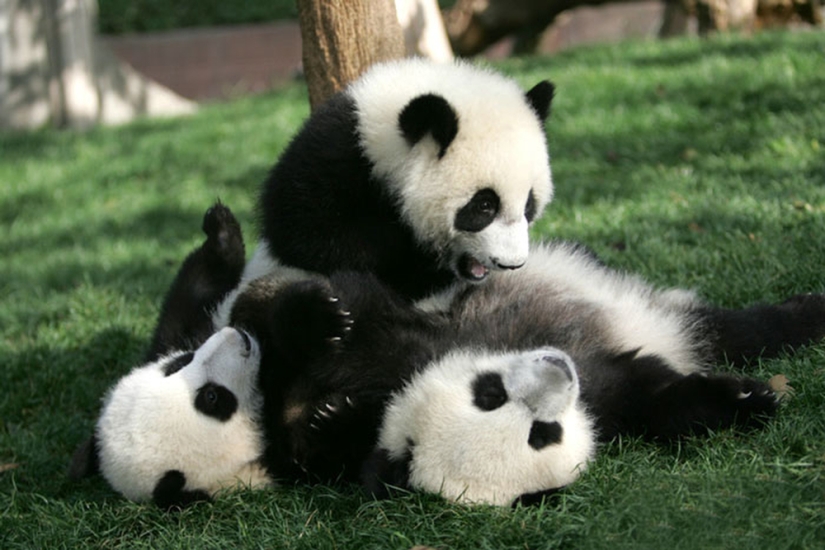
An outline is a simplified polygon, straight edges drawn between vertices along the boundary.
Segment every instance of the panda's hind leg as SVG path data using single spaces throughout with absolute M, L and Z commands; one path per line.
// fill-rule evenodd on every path
M 728 360 L 734 364 L 745 364 L 754 358 L 775 356 L 784 351 L 793 350 L 803 345 L 825 338 L 825 294 L 801 294 L 792 297 L 778 304 L 756 305 L 739 310 L 706 307 L 700 313 L 708 330 L 712 344 L 712 359 L 717 362 Z
M 212 311 L 227 294 L 238 285 L 245 264 L 245 248 L 240 225 L 228 207 L 218 201 L 204 213 L 202 229 L 207 237 L 200 246 L 189 254 L 184 261 L 164 299 L 160 314 L 146 358 L 151 361 L 172 350 L 195 348 L 213 334 Z

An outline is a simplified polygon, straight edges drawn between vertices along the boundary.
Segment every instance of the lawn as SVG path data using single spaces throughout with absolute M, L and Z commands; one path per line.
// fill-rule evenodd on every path
M 189 119 L 141 121 L 124 127 L 74 133 L 49 131 L 0 136 L 0 548 L 152 548 L 203 547 L 408 549 L 418 544 L 441 548 L 820 548 L 825 540 L 825 345 L 810 346 L 796 355 L 754 364 L 750 374 L 765 379 L 781 372 L 796 391 L 765 430 L 753 433 L 722 432 L 665 448 L 629 438 L 604 446 L 598 459 L 574 486 L 544 506 L 511 510 L 448 504 L 433 496 L 413 495 L 382 503 L 366 499 L 353 488 L 285 486 L 267 491 L 238 493 L 173 515 L 121 499 L 98 478 L 73 485 L 64 474 L 73 448 L 90 433 L 103 391 L 138 361 L 149 338 L 162 296 L 186 252 L 198 243 L 201 214 L 218 197 L 233 208 L 252 243 L 255 235 L 255 197 L 266 171 L 308 112 L 305 92 L 297 85 L 276 93 L 208 107 Z M 825 33 L 803 33 L 633 43 L 616 47 L 582 48 L 550 58 L 526 58 L 497 65 L 527 86 L 547 77 L 558 85 L 548 130 L 557 196 L 535 228 L 535 236 L 582 240 L 613 266 L 641 273 L 658 284 L 691 286 L 715 303 L 732 307 L 825 288 Z

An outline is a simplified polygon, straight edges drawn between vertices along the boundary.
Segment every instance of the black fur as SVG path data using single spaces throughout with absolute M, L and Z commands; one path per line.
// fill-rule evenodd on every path
M 582 399 L 595 418 L 600 437 L 605 440 L 624 434 L 637 434 L 663 441 L 731 426 L 751 427 L 760 425 L 777 407 L 776 397 L 763 382 L 716 373 L 680 375 L 658 356 L 601 348 L 589 335 L 604 333 L 597 317 L 579 304 L 571 317 L 566 305 L 523 293 L 511 298 L 490 283 L 468 287 L 446 316 L 425 313 L 415 308 L 369 273 L 341 272 L 328 277 L 278 285 L 263 282 L 244 292 L 234 305 L 231 323 L 257 336 L 263 354 L 259 382 L 264 398 L 264 429 L 267 446 L 262 461 L 273 478 L 324 481 L 361 479 L 370 491 L 380 495 L 383 483 L 405 487 L 405 460 L 391 460 L 382 449 L 371 455 L 387 398 L 417 371 L 458 346 L 495 350 L 512 350 L 554 346 L 567 351 L 577 365 Z M 825 334 L 825 298 L 805 295 L 777 304 L 734 311 L 703 306 L 687 313 L 699 327 L 696 337 L 707 344 L 706 356 L 746 361 L 760 354 L 778 354 L 786 344 L 796 346 Z M 165 304 L 197 302 L 197 296 L 179 296 L 191 292 L 190 276 L 197 280 L 204 266 L 187 259 Z M 171 475 L 156 492 L 160 505 L 188 500 L 180 480 Z M 565 435 L 545 425 L 536 430 L 535 445 L 548 444 Z M 473 301 L 505 300 L 494 314 L 472 314 Z M 169 316 L 162 316 L 156 333 L 163 336 Z M 202 263 L 206 255 L 191 255 Z
M 373 446 L 385 401 L 418 366 L 426 364 L 441 353 L 446 343 L 447 327 L 442 321 L 419 312 L 379 284 L 375 276 L 340 272 L 326 281 L 304 281 L 273 289 L 272 295 L 241 297 L 233 310 L 232 322 L 256 335 L 261 345 L 262 361 L 259 379 L 264 399 L 263 422 L 267 446 L 263 462 L 273 477 L 325 481 L 357 478 L 361 463 Z M 319 409 L 332 413 L 327 416 L 318 414 Z M 350 318 L 359 320 L 353 325 L 346 323 Z M 290 412 L 290 419 L 285 421 L 285 412 Z
M 529 223 L 533 221 L 537 213 L 536 201 L 534 192 L 531 190 L 528 196 L 528 199 L 525 206 L 525 212 L 524 210 L 525 217 L 528 222 Z
M 68 473 L 69 479 L 76 481 L 99 473 L 99 458 L 97 448 L 98 443 L 96 435 L 92 435 L 79 445 L 74 452 L 69 466 Z
M 166 363 L 163 368 L 164 375 L 169 376 L 179 371 L 190 363 L 194 357 L 194 351 L 189 351 L 177 356 Z
M 364 490 L 370 495 L 378 499 L 387 499 L 399 493 L 405 492 L 409 486 L 409 464 L 412 458 L 410 449 L 399 459 L 393 459 L 387 450 L 379 448 L 367 457 L 362 466 L 361 481 Z
M 825 319 L 822 314 L 825 309 L 825 294 L 802 294 L 794 296 L 779 304 L 773 305 L 760 304 L 741 310 L 707 308 L 699 313 L 704 316 L 704 321 L 717 339 L 714 360 L 721 362 L 727 360 L 734 364 L 741 364 L 759 356 L 775 356 L 784 351 L 790 351 L 813 340 L 820 338 L 825 332 Z
M 554 85 L 548 81 L 541 81 L 526 93 L 527 100 L 537 115 L 542 125 L 549 115 L 550 111 L 550 107 L 555 91 Z
M 190 491 L 184 489 L 186 482 L 185 476 L 182 472 L 175 470 L 170 470 L 158 481 L 153 492 L 153 501 L 161 508 L 167 511 L 175 511 L 189 506 L 197 502 L 203 502 L 212 500 L 206 492 L 198 490 Z
M 211 313 L 214 308 L 239 282 L 245 263 L 245 251 L 240 225 L 227 207 L 218 202 L 204 214 L 202 228 L 207 237 L 205 242 L 187 257 L 164 300 L 159 319 L 145 361 L 152 362 L 170 350 L 195 348 L 213 333 Z
M 357 118 L 353 101 L 346 93 L 335 96 L 309 118 L 272 169 L 264 185 L 259 206 L 263 237 L 267 240 L 272 253 L 284 263 L 326 275 L 343 269 L 373 273 L 403 295 L 413 298 L 420 298 L 452 281 L 454 275 L 438 266 L 438 258 L 433 252 L 417 243 L 410 228 L 401 221 L 398 207 L 388 193 L 384 183 L 372 176 L 370 163 L 363 155 L 356 130 Z
M 499 197 L 493 189 L 485 188 L 477 192 L 468 203 L 458 210 L 455 217 L 454 226 L 458 231 L 478 232 L 490 225 L 498 214 L 500 207 L 500 201 Z
M 500 374 L 490 372 L 479 375 L 473 382 L 473 404 L 482 411 L 491 411 L 497 409 L 505 404 L 508 400 L 508 396 L 506 391 Z
M 556 488 L 532 493 L 523 494 L 512 503 L 512 507 L 525 506 L 535 506 L 545 504 L 551 505 L 555 504 L 558 496 L 564 488 Z
M 384 283 L 403 296 L 413 300 L 424 297 L 453 283 L 456 275 L 443 264 L 432 243 L 418 241 L 411 227 L 401 219 L 399 197 L 391 196 L 389 182 L 375 174 L 361 147 L 357 126 L 358 113 L 352 97 L 345 91 L 332 98 L 312 114 L 273 167 L 263 186 L 259 207 L 262 237 L 268 244 L 273 255 L 286 264 L 329 276 L 336 271 L 347 270 L 373 273 Z M 411 146 L 430 134 L 439 146 L 438 160 L 448 154 L 460 129 L 460 121 L 453 107 L 441 95 L 425 94 L 411 100 L 398 115 L 399 131 Z M 543 125 L 553 96 L 553 85 L 546 81 L 538 84 L 525 95 L 525 99 L 535 112 L 539 123 Z M 530 221 L 537 215 L 535 197 L 525 205 L 525 214 Z
M 439 146 L 438 158 L 443 158 L 458 132 L 458 117 L 450 104 L 441 96 L 434 94 L 427 94 L 414 98 L 399 114 L 399 127 L 410 146 L 416 145 L 426 134 L 430 134 Z
M 237 410 L 238 406 L 238 401 L 234 394 L 224 386 L 210 382 L 198 388 L 194 403 L 195 408 L 205 415 L 220 421 L 225 422 L 231 418 Z
M 557 444 L 562 441 L 563 433 L 563 427 L 557 422 L 552 422 L 534 421 L 531 427 L 528 439 L 528 443 L 533 449 L 540 450 L 549 445 Z

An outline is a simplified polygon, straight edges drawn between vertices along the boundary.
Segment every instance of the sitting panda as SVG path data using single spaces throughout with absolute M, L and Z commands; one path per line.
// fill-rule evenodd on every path
M 248 269 L 258 273 L 272 262 L 326 275 L 342 270 L 373 273 L 385 284 L 406 298 L 419 299 L 458 280 L 483 281 L 491 271 L 516 269 L 526 262 L 528 251 L 528 226 L 551 200 L 553 188 L 544 129 L 555 87 L 544 80 L 525 93 L 508 77 L 461 62 L 439 64 L 421 59 L 406 59 L 377 65 L 314 112 L 277 161 L 264 183 L 259 203 L 262 239 Z
M 282 269 L 249 283 L 239 292 L 234 288 L 240 232 L 228 209 L 218 204 L 205 214 L 206 241 L 184 263 L 164 305 L 154 341 L 163 343 L 149 352 L 160 358 L 131 372 L 109 392 L 92 438 L 75 452 L 71 472 L 76 477 L 99 471 L 116 490 L 135 500 L 151 499 L 167 509 L 210 497 L 219 489 L 236 485 L 257 486 L 280 480 L 358 481 L 375 496 L 385 496 L 387 485 L 439 493 L 456 500 L 502 504 L 535 499 L 574 480 L 594 454 L 597 442 L 628 433 L 665 441 L 718 428 L 759 425 L 778 407 L 774 393 L 761 381 L 711 372 L 709 366 L 726 358 L 737 363 L 821 338 L 825 332 L 825 297 L 803 294 L 780 304 L 733 310 L 714 308 L 684 290 L 656 290 L 637 278 L 612 271 L 581 247 L 558 242 L 535 247 L 529 264 L 516 272 L 492 274 L 484 285 L 460 283 L 415 307 L 369 273 L 343 272 L 327 277 Z M 226 326 L 191 352 L 169 341 L 197 343 L 197 335 L 162 338 L 168 326 L 174 333 L 191 312 L 165 306 L 197 302 L 194 291 L 210 298 L 198 310 L 213 308 L 224 294 L 236 292 Z M 227 277 L 216 277 L 217 259 L 225 258 Z

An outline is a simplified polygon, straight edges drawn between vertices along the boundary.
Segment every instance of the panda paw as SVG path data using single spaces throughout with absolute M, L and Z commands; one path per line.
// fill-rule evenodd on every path
M 331 295 L 328 299 L 329 303 L 333 307 L 334 311 L 330 320 L 330 327 L 329 336 L 325 339 L 329 344 L 336 347 L 340 345 L 349 333 L 351 332 L 354 321 L 350 312 L 340 307 L 340 299 Z
M 755 379 L 720 375 L 708 377 L 704 396 L 697 397 L 697 402 L 705 404 L 698 409 L 703 411 L 701 423 L 711 429 L 728 427 L 753 428 L 761 427 L 777 411 L 779 400 L 776 394 L 767 384 Z
M 666 440 L 685 435 L 701 435 L 713 430 L 735 427 L 744 428 L 759 428 L 776 412 L 779 402 L 776 394 L 766 383 L 753 379 L 722 375 L 695 373 L 672 384 L 657 396 L 649 418 L 651 433 L 655 437 Z
M 324 399 L 313 411 L 308 423 L 310 428 L 315 431 L 322 431 L 327 423 L 350 412 L 355 409 L 355 401 L 348 396 L 337 394 L 333 394 Z
M 345 308 L 340 299 L 333 295 L 331 289 L 328 285 L 314 281 L 303 281 L 294 285 L 291 290 L 298 299 L 291 311 L 290 322 L 294 327 L 301 327 L 300 336 L 308 350 L 318 350 L 339 349 L 351 331 L 354 324 L 351 313 Z
M 231 211 L 228 207 L 218 201 L 207 210 L 203 217 L 202 229 L 207 238 L 203 245 L 203 249 L 208 252 L 213 259 L 230 264 L 239 263 L 243 266 L 245 251 L 241 227 Z
M 765 420 L 776 412 L 779 402 L 779 397 L 767 384 L 755 379 L 741 378 L 730 381 L 730 394 L 734 397 L 733 406 L 736 410 L 735 423 L 739 425 L 756 426 L 763 424 Z

